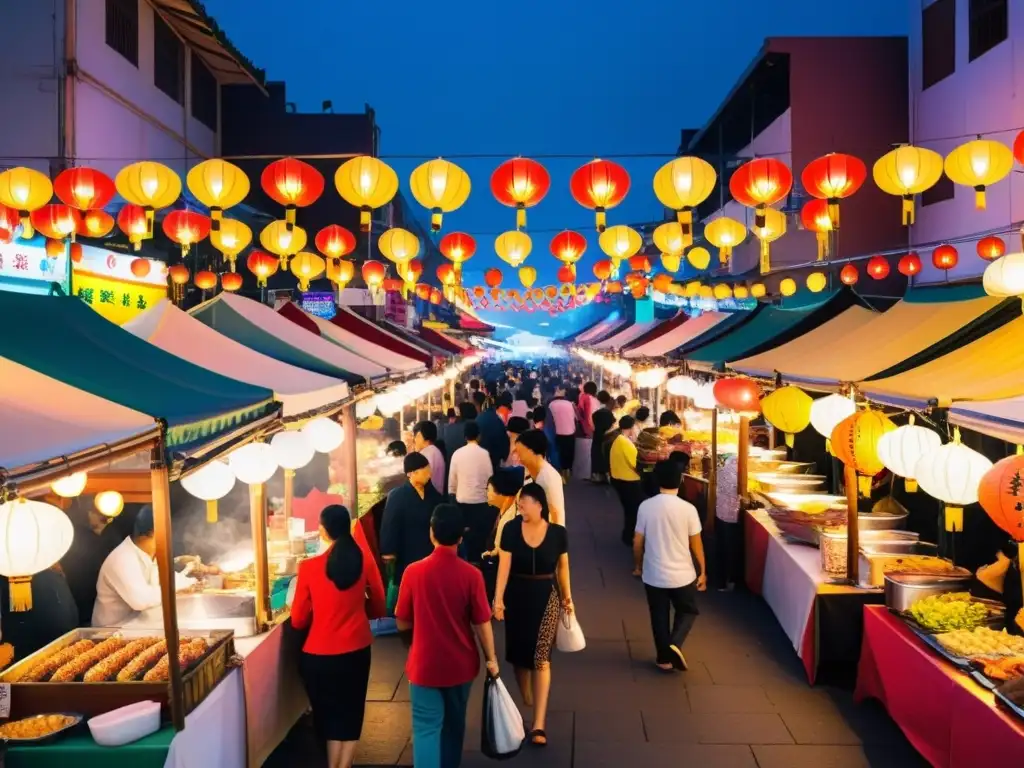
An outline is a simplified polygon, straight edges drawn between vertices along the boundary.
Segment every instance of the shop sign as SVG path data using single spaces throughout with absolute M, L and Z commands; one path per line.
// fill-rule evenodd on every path
M 54 258 L 47 256 L 45 249 L 41 242 L 15 240 L 9 243 L 0 243 L 0 279 L 21 282 L 33 281 L 41 284 L 37 290 L 48 293 L 50 283 L 56 283 L 67 291 L 68 261 L 66 253 Z
M 153 259 L 146 259 L 150 264 L 150 269 L 143 278 L 132 273 L 131 264 L 142 257 L 136 254 L 117 253 L 93 246 L 83 245 L 80 260 L 75 262 L 73 268 L 76 279 L 79 273 L 86 273 L 111 279 L 157 286 L 167 286 L 167 266 L 164 262 Z
M 337 314 L 333 292 L 307 292 L 302 294 L 301 303 L 301 308 L 306 312 L 315 316 L 328 320 L 332 319 Z
M 167 296 L 167 284 L 156 285 L 115 279 L 105 276 L 83 273 L 76 270 L 73 281 L 73 293 L 107 319 L 119 325 L 126 323 Z
M 676 307 L 699 312 L 704 311 L 748 311 L 756 308 L 758 301 L 753 298 L 740 299 L 730 298 L 718 300 L 714 298 L 687 297 L 665 294 L 654 290 L 652 297 L 655 303 L 664 306 Z

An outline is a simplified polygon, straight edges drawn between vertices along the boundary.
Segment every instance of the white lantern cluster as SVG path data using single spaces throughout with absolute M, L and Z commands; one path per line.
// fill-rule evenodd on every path
M 232 452 L 228 457 L 228 465 L 238 480 L 249 485 L 257 485 L 267 482 L 277 470 L 278 464 L 270 444 L 255 442 L 245 445 Z
M 816 400 L 812 403 L 810 413 L 811 426 L 829 442 L 832 433 L 837 425 L 846 418 L 856 412 L 856 404 L 851 398 L 836 394 L 832 394 Z
M 1014 252 L 1000 257 L 991 262 L 986 268 L 983 275 L 983 287 L 988 295 L 998 297 L 1010 297 L 1015 296 L 1024 297 L 1024 253 Z
M 664 368 L 648 368 L 635 373 L 635 379 L 637 387 L 643 389 L 654 389 L 666 382 L 668 370 Z
M 982 477 L 992 466 L 992 462 L 980 453 L 960 443 L 958 430 L 952 442 L 935 448 L 921 456 L 916 465 L 914 472 L 919 485 L 925 492 L 949 505 L 960 507 L 978 502 L 978 490 Z
M 679 397 L 692 397 L 699 386 L 698 382 L 690 376 L 682 375 L 677 375 L 668 379 L 666 386 L 668 394 Z
M 877 453 L 883 464 L 890 472 L 905 479 L 905 489 L 909 492 L 915 492 L 918 486 L 916 475 L 918 463 L 922 457 L 939 448 L 942 443 L 941 437 L 935 431 L 915 425 L 913 415 L 911 415 L 908 424 L 886 433 L 880 438 L 877 447 Z
M 443 388 L 446 383 L 448 372 L 444 375 L 432 375 L 406 381 L 391 387 L 375 395 L 370 402 L 370 405 L 362 406 L 358 402 L 356 415 L 360 420 L 367 418 L 375 411 L 379 411 L 383 416 L 392 416 L 400 411 L 405 406 L 427 395 Z M 463 361 L 455 365 L 461 365 Z
M 68 517 L 57 506 L 34 500 L 16 499 L 0 505 L 0 574 L 8 578 L 10 583 L 10 610 L 18 612 L 32 609 L 31 576 L 50 567 L 61 559 L 68 551 L 73 540 L 74 528 Z
M 714 386 L 713 382 L 709 382 L 702 384 L 698 384 L 693 391 L 692 398 L 694 407 L 704 410 L 712 410 L 717 408 L 717 400 L 714 394 Z
M 572 351 L 586 362 L 599 367 L 612 374 L 624 378 L 629 378 L 633 372 L 632 366 L 627 361 L 603 356 L 585 349 L 577 348 Z
M 207 521 L 211 523 L 216 522 L 218 517 L 217 508 L 217 502 L 228 494 L 234 487 L 236 480 L 235 474 L 230 466 L 221 460 L 213 460 L 204 465 L 196 471 L 181 478 L 180 482 L 182 487 L 191 495 L 206 502 L 207 510 Z

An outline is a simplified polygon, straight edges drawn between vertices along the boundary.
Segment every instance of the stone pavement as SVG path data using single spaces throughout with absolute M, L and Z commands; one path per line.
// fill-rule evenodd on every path
M 702 613 L 684 648 L 691 670 L 668 677 L 654 668 L 652 638 L 642 586 L 630 576 L 631 554 L 618 540 L 622 515 L 611 489 L 576 482 L 566 491 L 573 596 L 588 645 L 581 654 L 555 654 L 547 749 L 527 747 L 509 764 L 550 768 L 601 768 L 626 765 L 655 768 L 695 765 L 704 768 L 836 768 L 925 766 L 883 710 L 875 704 L 855 705 L 848 690 L 808 686 L 799 660 L 763 600 L 746 593 L 705 592 L 700 604 Z M 365 724 L 357 759 L 357 766 L 411 766 L 409 690 L 403 676 L 404 650 L 397 638 L 383 638 L 375 642 Z M 268 768 L 315 767 L 327 764 L 305 719 L 267 762 Z M 482 685 L 478 679 L 471 702 L 463 765 L 468 768 L 494 764 L 479 753 Z M 511 670 L 503 668 L 507 685 L 518 699 Z M 501 629 L 497 624 L 500 658 Z

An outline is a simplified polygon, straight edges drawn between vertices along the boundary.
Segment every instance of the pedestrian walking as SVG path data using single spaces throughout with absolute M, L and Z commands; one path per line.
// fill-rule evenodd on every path
M 380 550 L 383 561 L 394 569 L 394 582 L 400 584 L 404 572 L 409 565 L 429 555 L 432 550 L 430 535 L 430 520 L 435 507 L 444 502 L 443 496 L 433 486 L 429 461 L 420 453 L 414 452 L 406 455 L 403 460 L 407 482 L 389 492 L 384 510 L 380 538 Z
M 558 454 L 563 481 L 567 482 L 570 478 L 575 458 L 575 447 L 577 427 L 577 407 L 567 399 L 564 383 L 556 389 L 555 397 L 546 405 L 553 424 L 554 441 Z
M 488 482 L 493 472 L 490 456 L 486 450 L 479 445 L 480 431 L 476 422 L 466 422 L 464 431 L 466 444 L 453 454 L 448 479 L 449 491 L 462 511 L 466 524 L 463 551 L 469 563 L 479 566 L 483 552 L 487 545 L 486 541 L 496 524 L 497 511 L 488 504 Z
M 432 482 L 438 493 L 445 494 L 446 466 L 445 454 L 435 445 L 438 435 L 437 425 L 430 421 L 422 421 L 413 426 L 414 450 L 426 457 L 430 465 Z
M 563 481 L 557 470 L 545 459 L 550 444 L 544 433 L 538 430 L 530 430 L 521 435 L 514 448 L 528 476 L 544 490 L 552 522 L 562 526 L 566 525 L 566 516 Z
M 622 543 L 630 546 L 633 542 L 633 533 L 636 527 L 637 511 L 645 496 L 641 479 L 637 466 L 637 449 L 634 443 L 636 428 L 634 417 L 624 416 L 619 421 L 619 434 L 611 444 L 609 459 L 611 482 L 619 498 L 623 511 L 623 526 L 621 536 Z

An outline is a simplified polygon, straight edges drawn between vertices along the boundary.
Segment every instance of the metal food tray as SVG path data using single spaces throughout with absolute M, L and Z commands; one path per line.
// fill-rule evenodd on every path
M 1010 711 L 1019 718 L 1024 720 L 1024 707 L 1015 703 L 1008 698 L 997 687 L 993 689 L 996 702 L 1003 707 Z
M 43 745 L 57 740 L 67 735 L 82 724 L 85 718 L 83 714 L 67 712 L 51 712 L 25 717 L 21 717 L 8 720 L 5 724 L 22 721 L 42 718 L 55 715 L 74 718 L 74 722 L 43 736 L 32 738 L 21 738 L 0 736 L 0 740 L 12 745 Z
M 976 669 L 969 659 L 952 654 L 945 649 L 937 640 L 935 634 L 931 634 L 917 626 L 915 622 L 907 622 L 908 628 L 933 650 L 950 663 L 964 671 L 970 673 Z

